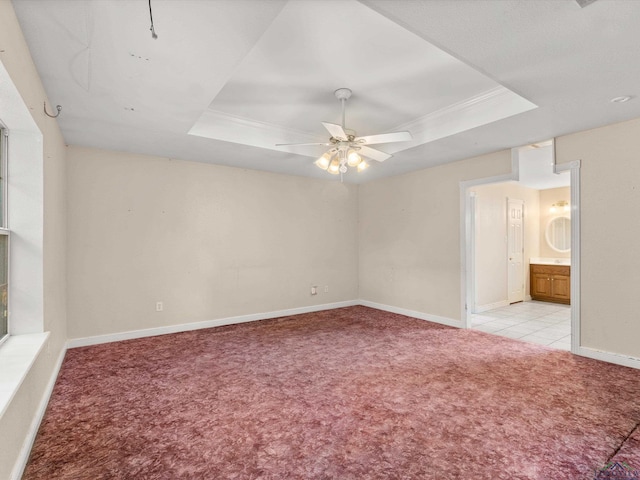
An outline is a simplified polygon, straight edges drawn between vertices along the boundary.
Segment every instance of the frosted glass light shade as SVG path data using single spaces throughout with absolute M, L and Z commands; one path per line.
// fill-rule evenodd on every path
M 351 150 L 348 155 L 348 165 L 352 167 L 356 167 L 357 166 L 362 162 L 362 158 L 360 156 L 356 151 L 352 150 Z
M 340 167 L 340 163 L 338 158 L 334 158 L 331 162 L 327 170 L 330 174 L 338 175 Z
M 316 166 L 322 169 L 322 170 L 326 170 L 329 166 L 330 162 L 330 157 L 328 153 L 326 153 L 320 157 L 314 162 Z
M 360 172 L 364 170 L 369 167 L 369 163 L 368 165 L 365 161 L 361 161 L 358 165 L 357 168 L 358 172 Z

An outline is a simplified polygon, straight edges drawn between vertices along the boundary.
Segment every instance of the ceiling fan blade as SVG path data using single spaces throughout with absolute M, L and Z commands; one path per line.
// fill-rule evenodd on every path
M 366 157 L 370 158 L 379 162 L 383 162 L 387 159 L 392 157 L 392 155 L 366 146 L 361 146 L 358 151 L 358 153 Z
M 397 132 L 366 136 L 358 137 L 353 140 L 357 143 L 361 143 L 367 145 L 387 143 L 395 142 L 408 141 L 412 140 L 411 132 L 405 131 Z
M 275 146 L 329 146 L 333 145 L 330 143 L 325 142 L 321 143 L 304 143 L 284 144 L 275 144 Z
M 321 122 L 324 126 L 329 132 L 333 138 L 340 140 L 347 141 L 348 137 L 344 130 L 342 126 L 326 122 Z

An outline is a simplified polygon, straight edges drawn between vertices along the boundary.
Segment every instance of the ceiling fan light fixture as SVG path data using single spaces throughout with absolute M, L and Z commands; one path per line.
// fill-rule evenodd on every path
M 340 162 L 336 155 L 336 157 L 331 161 L 331 162 L 328 167 L 327 170 L 330 174 L 336 175 L 340 173 Z
M 327 152 L 320 157 L 314 162 L 317 167 L 323 170 L 327 170 L 330 164 L 330 158 L 329 152 Z
M 349 167 L 356 168 L 359 173 L 370 166 L 364 161 L 363 156 L 372 160 L 382 162 L 393 156 L 369 146 L 378 144 L 410 141 L 412 137 L 409 131 L 386 133 L 358 137 L 355 131 L 345 127 L 345 104 L 352 94 L 351 90 L 347 88 L 340 88 L 334 91 L 335 97 L 341 102 L 342 110 L 342 121 L 340 125 L 328 122 L 321 122 L 330 135 L 329 142 L 319 143 L 276 144 L 277 147 L 288 146 L 327 146 L 331 148 L 314 162 L 317 167 L 333 175 L 347 174 Z
M 351 167 L 357 167 L 362 161 L 362 159 L 360 155 L 354 150 L 350 150 L 347 157 L 348 161 L 348 165 Z

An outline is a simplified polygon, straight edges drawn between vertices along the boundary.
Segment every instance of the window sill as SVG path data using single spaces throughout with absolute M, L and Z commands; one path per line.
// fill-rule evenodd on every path
M 0 347 L 0 418 L 2 417 L 25 378 L 42 348 L 44 346 L 49 335 L 49 331 L 44 333 L 17 335 L 9 337 Z

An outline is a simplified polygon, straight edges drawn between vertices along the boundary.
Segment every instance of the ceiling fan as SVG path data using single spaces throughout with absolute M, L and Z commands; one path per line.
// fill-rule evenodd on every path
M 338 88 L 334 93 L 337 99 L 341 101 L 342 107 L 342 125 L 325 122 L 321 122 L 331 135 L 328 142 L 318 143 L 286 144 L 279 144 L 275 146 L 326 146 L 330 147 L 323 155 L 314 162 L 316 166 L 334 175 L 347 173 L 348 166 L 355 167 L 359 171 L 366 169 L 368 165 L 362 156 L 382 163 L 393 155 L 369 147 L 368 145 L 406 141 L 413 139 L 409 131 L 404 131 L 357 137 L 354 131 L 345 128 L 345 104 L 352 94 L 351 90 L 347 88 Z

